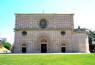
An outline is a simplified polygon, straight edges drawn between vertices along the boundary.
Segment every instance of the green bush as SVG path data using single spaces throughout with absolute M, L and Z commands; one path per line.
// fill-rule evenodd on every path
M 4 47 L 8 49 L 9 50 L 11 50 L 11 44 L 7 42 L 8 43 L 4 43 Z

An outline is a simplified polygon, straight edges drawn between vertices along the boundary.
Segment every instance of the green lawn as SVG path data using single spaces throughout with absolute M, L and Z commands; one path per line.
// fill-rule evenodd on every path
M 43 55 L 45 54 L 39 55 L 41 54 L 34 55 L 36 54 L 26 55 L 28 54 L 24 55 L 0 55 L 0 65 L 95 65 L 95 54 L 53 54 L 45 55 L 47 54 Z

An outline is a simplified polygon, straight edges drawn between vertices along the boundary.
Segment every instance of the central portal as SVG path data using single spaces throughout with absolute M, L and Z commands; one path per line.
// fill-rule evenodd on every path
M 47 40 L 46 39 L 42 39 L 41 42 L 41 53 L 47 53 Z
M 41 53 L 47 53 L 47 44 L 41 44 Z

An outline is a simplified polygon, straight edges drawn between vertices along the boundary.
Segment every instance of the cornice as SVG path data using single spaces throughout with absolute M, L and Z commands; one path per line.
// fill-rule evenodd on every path
M 62 31 L 71 30 L 73 29 L 15 29 L 15 31 Z
M 15 13 L 15 15 L 64 15 L 62 16 L 67 15 L 75 15 L 72 13 L 68 14 L 70 13 L 65 14 L 61 13 L 60 14 L 58 13 Z

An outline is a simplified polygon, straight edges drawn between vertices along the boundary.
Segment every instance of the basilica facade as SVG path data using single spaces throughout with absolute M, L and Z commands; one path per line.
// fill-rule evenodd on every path
M 82 29 L 78 28 L 80 29 L 74 29 L 74 27 L 73 14 L 16 14 L 15 29 L 15 35 L 14 48 L 14 52 L 17 53 L 89 53 L 89 49 L 88 36 L 86 31 Z

